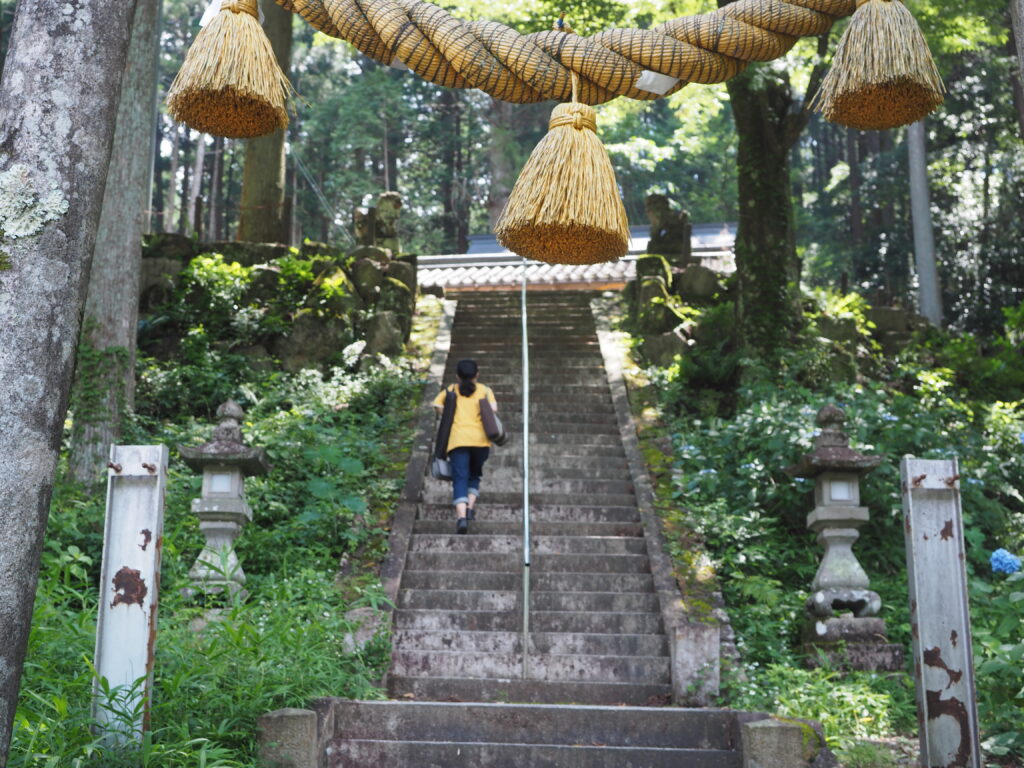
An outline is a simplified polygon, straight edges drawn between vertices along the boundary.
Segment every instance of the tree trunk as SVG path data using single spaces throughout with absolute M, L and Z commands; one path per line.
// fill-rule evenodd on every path
M 487 148 L 487 157 L 490 170 L 490 184 L 488 197 L 486 202 L 490 227 L 493 230 L 508 200 L 514 181 L 514 171 L 512 157 L 512 148 L 509 147 L 513 105 L 492 98 L 491 107 L 487 114 L 487 119 L 491 126 L 490 139 Z
M 157 76 L 155 51 L 157 46 L 160 9 L 159 0 L 137 4 L 127 65 L 122 84 L 114 144 L 119 150 L 111 156 L 91 268 L 72 396 L 73 428 L 68 470 L 71 477 L 91 488 L 98 482 L 109 455 L 109 446 L 120 437 L 123 415 L 134 406 L 134 365 L 142 236 L 150 197 Z
M 770 357 L 775 349 L 784 343 L 800 323 L 799 285 L 801 266 L 795 247 L 795 224 L 791 196 L 789 154 L 807 120 L 806 111 L 794 104 L 788 81 L 774 76 L 755 76 L 749 70 L 727 82 L 738 139 L 737 167 L 738 177 L 739 217 L 735 247 L 738 287 L 736 312 L 743 344 L 758 354 Z
M 172 129 L 172 136 L 170 160 L 170 168 L 163 214 L 163 232 L 173 232 L 177 230 L 175 223 L 177 188 L 177 179 L 180 147 L 181 127 L 175 122 Z
M 192 131 L 186 127 L 181 145 L 182 171 L 182 178 L 180 186 L 180 205 L 178 213 L 178 223 L 176 231 L 180 233 L 187 233 L 189 229 L 189 196 L 191 173 L 191 166 L 187 163 L 192 143 Z
M 239 224 L 237 240 L 253 242 L 279 242 L 284 228 L 285 164 L 285 131 L 279 130 L 272 134 L 246 141 Z M 270 0 L 262 0 L 261 5 L 265 17 L 264 26 L 281 69 L 287 74 L 290 67 L 292 36 L 292 14 Z
M 1024 0 L 1011 0 L 1010 7 L 1012 24 L 1008 38 L 1007 45 L 1010 57 L 1016 56 L 1018 66 L 1011 74 L 1011 79 L 1013 91 L 1013 98 L 1020 136 L 1024 139 L 1024 40 Z
M 224 137 L 214 137 L 209 192 L 208 212 L 207 235 L 209 239 L 214 241 L 221 240 L 219 221 L 222 208 L 221 202 L 223 169 Z
M 942 327 L 942 311 L 940 285 L 935 257 L 935 250 L 930 208 L 930 198 L 927 174 L 926 141 L 924 120 L 908 126 L 907 139 L 909 162 L 909 177 L 915 258 L 918 274 L 919 304 L 921 313 L 936 327 Z
M 1017 78 L 1019 83 L 1024 83 L 1024 0 L 1010 0 L 1010 9 L 1012 24 L 1012 30 L 1016 45 L 1017 59 Z
M 857 248 L 861 247 L 864 243 L 864 222 L 861 192 L 862 178 L 857 138 L 858 132 L 855 128 L 846 127 L 847 160 L 849 171 L 850 203 L 850 226 L 851 244 Z
M 71 380 L 87 281 L 111 149 L 121 81 L 136 3 L 131 1 L 78 0 L 73 6 L 58 0 L 22 0 L 18 5 L 0 89 L 0 228 L 0 390 L 0 580 L 0 754 L 0 764 L 5 764 L 30 626 L 42 546 Z
M 206 134 L 200 133 L 197 139 L 196 152 L 194 160 L 194 166 L 186 205 L 188 218 L 187 234 L 201 236 L 202 221 L 199 215 L 201 194 L 204 177 L 204 171 L 206 155 Z

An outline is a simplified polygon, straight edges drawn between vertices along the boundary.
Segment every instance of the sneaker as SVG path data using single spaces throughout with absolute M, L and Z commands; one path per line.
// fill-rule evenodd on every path
M 475 520 L 475 509 L 472 507 L 467 507 L 466 519 L 471 520 Z
M 457 534 L 466 534 L 468 531 L 468 520 L 465 518 L 458 518 L 457 523 L 456 530 Z

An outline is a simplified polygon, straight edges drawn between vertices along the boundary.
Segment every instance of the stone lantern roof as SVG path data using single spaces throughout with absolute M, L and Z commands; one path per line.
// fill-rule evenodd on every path
M 816 423 L 822 430 L 816 438 L 814 449 L 809 453 L 805 454 L 797 464 L 787 467 L 784 471 L 792 477 L 814 478 L 825 472 L 847 472 L 863 475 L 877 467 L 883 460 L 884 456 L 871 456 L 862 454 L 850 448 L 848 435 L 841 430 L 846 419 L 844 411 L 835 405 L 829 404 L 820 409 L 816 417 Z
M 214 465 L 236 467 L 246 476 L 264 475 L 269 471 L 270 466 L 264 449 L 247 446 L 243 443 L 240 425 L 244 412 L 238 403 L 232 400 L 228 400 L 218 407 L 216 414 L 220 421 L 214 431 L 213 440 L 196 447 L 178 446 L 180 454 L 187 465 L 196 472 L 203 472 L 205 467 Z

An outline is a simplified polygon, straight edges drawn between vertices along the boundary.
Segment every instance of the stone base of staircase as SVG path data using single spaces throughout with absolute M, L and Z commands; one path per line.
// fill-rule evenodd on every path
M 825 768 L 834 765 L 812 726 L 797 721 L 773 719 L 764 714 L 726 710 L 533 704 L 397 701 L 353 701 L 328 697 L 315 702 L 315 711 L 288 709 L 267 714 L 260 721 L 260 756 L 265 765 L 292 768 L 360 768 L 366 766 L 396 768 L 725 768 Z

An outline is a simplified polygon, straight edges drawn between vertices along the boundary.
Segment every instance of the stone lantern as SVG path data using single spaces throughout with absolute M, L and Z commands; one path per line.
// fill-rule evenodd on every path
M 246 476 L 265 474 L 270 468 L 264 450 L 243 444 L 240 423 L 245 413 L 236 402 L 229 400 L 218 407 L 217 416 L 220 420 L 214 431 L 213 440 L 198 447 L 179 446 L 179 452 L 188 466 L 203 475 L 201 497 L 192 501 L 192 510 L 199 518 L 201 531 L 206 539 L 205 545 L 189 572 L 195 591 L 210 594 L 225 592 L 233 596 L 239 593 L 244 597 L 245 576 L 233 546 L 244 524 L 252 519 L 252 511 L 244 497 L 244 480 Z
M 893 670 L 902 668 L 902 646 L 885 643 L 885 621 L 877 616 L 881 606 L 880 596 L 870 589 L 870 580 L 851 549 L 859 536 L 858 528 L 869 521 L 868 509 L 860 505 L 859 477 L 879 466 L 883 457 L 862 455 L 849 447 L 849 438 L 842 430 L 846 414 L 835 405 L 826 405 L 817 413 L 816 422 L 821 429 L 812 452 L 805 455 L 799 463 L 786 469 L 791 476 L 813 479 L 815 508 L 807 515 L 807 527 L 814 532 L 825 551 L 811 587 L 812 593 L 806 604 L 808 619 L 804 634 L 805 650 L 809 651 L 809 664 L 817 664 L 816 651 L 821 649 L 833 663 L 848 668 L 870 670 Z

